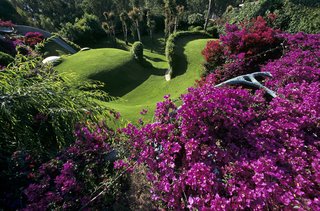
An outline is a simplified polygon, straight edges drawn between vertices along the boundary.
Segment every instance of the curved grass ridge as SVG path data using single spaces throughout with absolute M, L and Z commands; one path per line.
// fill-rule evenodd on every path
M 75 54 L 64 58 L 64 62 L 55 68 L 67 77 L 69 73 L 75 75 L 74 79 L 70 78 L 70 80 L 76 80 L 80 81 L 91 80 L 97 80 L 105 83 L 103 90 L 107 92 L 112 96 L 122 98 L 118 100 L 110 102 L 100 102 L 103 104 L 120 112 L 124 119 L 130 121 L 135 121 L 141 117 L 146 121 L 150 121 L 153 117 L 153 112 L 157 102 L 161 101 L 164 95 L 170 94 L 172 98 L 177 98 L 182 94 L 186 92 L 188 87 L 192 86 L 195 80 L 199 79 L 201 74 L 203 59 L 201 52 L 209 39 L 197 39 L 197 37 L 189 36 L 180 39 L 175 44 L 180 46 L 178 66 L 176 73 L 178 73 L 175 78 L 168 82 L 163 79 L 168 66 L 165 56 L 157 53 L 152 53 L 147 48 L 144 52 L 145 61 L 141 63 L 132 58 L 130 52 L 122 50 L 109 48 L 92 50 L 81 52 Z M 142 117 L 139 112 L 143 109 L 148 109 L 149 111 L 146 115 Z

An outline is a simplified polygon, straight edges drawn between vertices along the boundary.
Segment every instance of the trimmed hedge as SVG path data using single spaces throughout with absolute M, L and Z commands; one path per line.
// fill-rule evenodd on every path
M 176 43 L 178 40 L 179 39 L 190 36 L 196 36 L 206 38 L 213 37 L 209 34 L 203 31 L 179 31 L 181 32 L 174 33 L 169 36 L 166 42 L 165 54 L 169 65 L 169 69 L 174 75 L 174 62 L 175 58 L 177 55 L 176 51 L 177 49 Z
M 134 42 L 134 44 L 133 44 L 131 49 L 131 53 L 135 59 L 140 61 L 143 60 L 143 50 L 144 48 L 142 43 L 140 42 Z
M 0 51 L 0 66 L 6 66 L 15 60 L 14 59 L 11 55 L 10 55 Z

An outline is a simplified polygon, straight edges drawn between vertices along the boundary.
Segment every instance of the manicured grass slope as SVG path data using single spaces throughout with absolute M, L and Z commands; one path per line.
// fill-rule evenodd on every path
M 106 83 L 105 90 L 113 96 L 121 97 L 122 98 L 114 102 L 104 103 L 108 106 L 115 109 L 121 113 L 123 118 L 130 121 L 136 121 L 140 116 L 139 112 L 145 108 L 150 112 L 143 118 L 151 121 L 156 103 L 163 100 L 163 96 L 169 94 L 174 98 L 178 98 L 181 94 L 186 92 L 187 88 L 193 85 L 195 80 L 200 78 L 201 65 L 203 61 L 201 51 L 209 39 L 201 39 L 194 40 L 188 39 L 183 39 L 177 43 L 185 46 L 181 59 L 183 63 L 178 71 L 180 74 L 168 82 L 164 80 L 164 75 L 167 68 L 167 63 L 164 56 L 156 53 L 152 53 L 148 50 L 143 51 L 146 61 L 140 64 L 133 60 L 129 52 L 121 50 L 108 48 L 92 50 L 81 52 L 65 58 L 63 63 L 56 68 L 63 73 L 71 73 L 75 76 L 76 80 L 94 79 Z

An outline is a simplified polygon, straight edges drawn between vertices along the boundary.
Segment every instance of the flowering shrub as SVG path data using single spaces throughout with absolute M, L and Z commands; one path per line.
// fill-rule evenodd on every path
M 87 208 L 97 209 L 105 208 L 111 205 L 121 188 L 118 181 L 112 181 L 116 173 L 110 167 L 111 152 L 112 150 L 110 146 L 105 140 L 110 140 L 114 137 L 114 132 L 104 126 L 92 125 L 91 129 L 85 126 L 81 126 L 76 132 L 78 138 L 75 144 L 63 151 L 55 158 L 41 165 L 34 175 L 34 182 L 27 187 L 24 192 L 28 199 L 28 204 L 25 210 L 68 209 L 79 209 L 88 204 Z M 90 200 L 104 189 L 106 193 L 89 204 Z
M 305 82 L 310 83 L 315 82 L 319 82 L 320 76 L 320 61 L 319 63 L 320 53 L 319 49 L 320 43 L 320 34 L 310 35 L 303 33 L 299 33 L 294 35 L 287 34 L 283 35 L 286 41 L 286 45 L 288 45 L 288 52 L 279 60 L 274 61 L 269 63 L 261 68 L 262 71 L 270 72 L 274 77 L 266 82 L 267 86 L 275 90 L 280 87 L 284 84 L 295 83 L 301 83 Z
M 8 20 L 10 21 L 5 21 L 0 19 L 0 27 L 12 27 L 15 25 L 11 22 L 13 21 Z
M 266 210 L 271 208 L 277 210 L 320 210 L 320 170 L 320 141 L 319 122 L 320 118 L 319 43 L 320 35 L 284 35 L 290 47 L 284 57 L 267 64 L 261 69 L 271 72 L 276 76 L 265 83 L 276 91 L 279 97 L 273 99 L 269 102 L 263 97 L 264 91 L 256 91 L 254 96 L 249 90 L 238 88 L 214 88 L 216 78 L 214 74 L 209 75 L 200 87 L 190 88 L 188 93 L 182 96 L 183 103 L 179 110 L 167 95 L 164 102 L 158 103 L 156 113 L 156 122 L 139 128 L 133 125 L 129 125 L 123 131 L 127 138 L 127 145 L 131 147 L 131 158 L 139 163 L 147 166 L 149 170 L 146 176 L 153 185 L 151 192 L 154 200 L 159 201 L 167 208 L 179 210 L 183 209 L 216 210 Z M 230 45 L 230 51 L 237 51 L 237 46 Z M 133 161 L 129 159 L 128 163 Z
M 0 193 L 0 207 L 5 210 L 16 210 L 20 207 L 21 208 L 21 193 L 21 187 L 25 187 L 29 182 L 30 180 L 34 179 L 35 174 L 34 173 L 37 168 L 38 168 L 41 161 L 40 157 L 36 155 L 32 155 L 29 151 L 15 151 L 11 156 L 7 154 L 6 161 L 8 162 L 6 163 L 1 159 L 1 166 L 3 171 L 0 174 L 0 178 L 2 182 L 0 185 L 0 190 L 2 190 Z
M 29 47 L 33 47 L 37 44 L 43 41 L 44 37 L 41 33 L 37 32 L 29 32 L 25 34 L 24 41 L 25 44 L 31 46 Z
M 243 23 L 241 26 L 226 24 L 226 34 L 221 36 L 220 37 L 220 42 L 216 41 L 209 41 L 206 47 L 202 52 L 207 62 L 205 65 L 208 71 L 213 71 L 217 66 L 221 66 L 215 71 L 218 82 L 221 82 L 239 75 L 254 72 L 259 70 L 259 65 L 262 65 L 270 59 L 278 58 L 281 54 L 280 44 L 282 40 L 279 36 L 279 31 L 271 28 L 268 26 L 266 21 L 261 17 L 256 18 L 247 23 Z
M 11 55 L 12 56 L 14 56 L 16 54 L 16 50 L 15 49 L 16 45 L 15 42 L 9 39 L 0 39 L 0 51 Z

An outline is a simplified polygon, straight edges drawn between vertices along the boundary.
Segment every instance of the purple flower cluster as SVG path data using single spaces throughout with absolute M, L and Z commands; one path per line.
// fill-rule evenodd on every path
M 5 21 L 0 19 L 0 27 L 12 27 L 15 25 L 11 22 L 13 21 L 8 20 L 10 21 Z
M 43 41 L 44 39 L 44 37 L 42 33 L 38 32 L 27 32 L 24 37 L 24 43 L 29 46 L 32 47 L 33 47 L 37 44 Z
M 320 132 L 319 128 L 320 116 L 320 35 L 295 34 L 297 35 L 283 35 L 286 40 L 288 46 L 283 57 L 267 64 L 261 68 L 265 71 L 269 71 L 275 76 L 266 81 L 266 85 L 276 91 L 279 97 L 269 100 L 264 98 L 264 91 L 257 90 L 254 94 L 248 90 L 240 88 L 214 88 L 216 78 L 213 74 L 208 76 L 205 82 L 201 86 L 189 89 L 188 93 L 182 96 L 183 104 L 177 111 L 175 104 L 167 96 L 164 102 L 158 103 L 156 113 L 156 123 L 146 125 L 141 128 L 130 125 L 123 130 L 131 147 L 131 157 L 139 163 L 147 166 L 149 170 L 146 176 L 153 185 L 151 192 L 154 200 L 159 201 L 168 208 L 179 210 L 185 209 L 214 210 L 265 210 L 269 209 L 282 210 L 320 210 Z
M 235 24 L 226 24 L 226 34 L 220 36 L 220 40 L 209 41 L 202 53 L 206 60 L 205 66 L 208 72 L 214 72 L 218 83 L 219 83 L 237 76 L 259 71 L 259 66 L 264 64 L 269 60 L 279 58 L 281 55 L 281 47 L 280 45 L 283 41 L 283 37 L 279 36 L 281 31 L 269 27 L 267 23 L 261 16 L 239 26 Z
M 100 184 L 111 179 L 114 174 L 110 167 L 111 165 L 108 159 L 111 150 L 110 145 L 104 140 L 110 140 L 114 134 L 110 129 L 100 126 L 91 124 L 90 127 L 86 126 L 79 126 L 76 132 L 78 139 L 75 144 L 63 151 L 55 158 L 41 165 L 35 173 L 35 177 L 32 184 L 27 187 L 24 192 L 28 200 L 28 204 L 25 210 L 39 210 L 56 209 L 60 210 L 73 209 L 79 209 L 91 200 L 92 194 Z M 95 208 L 108 207 L 112 201 L 115 193 L 115 189 L 111 189 L 103 198 L 99 198 L 89 205 L 89 208 Z

